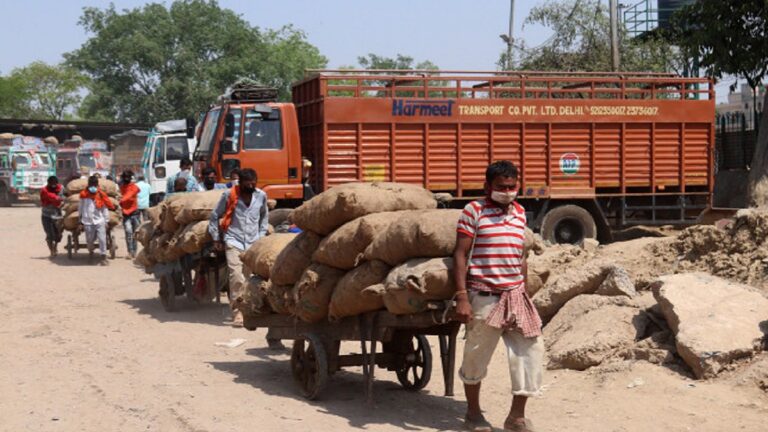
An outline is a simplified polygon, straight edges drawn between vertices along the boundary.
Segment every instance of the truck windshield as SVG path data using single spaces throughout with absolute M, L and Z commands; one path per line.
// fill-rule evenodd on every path
M 39 163 L 42 165 L 46 166 L 50 166 L 50 159 L 48 155 L 46 154 L 38 153 L 37 155 Z
M 18 167 L 28 167 L 31 163 L 31 155 L 28 153 L 18 153 L 13 156 L 13 163 Z
M 93 155 L 94 154 L 86 153 L 80 153 L 82 154 L 78 154 L 78 160 L 79 164 L 81 167 L 92 168 L 96 168 L 96 161 Z
M 189 158 L 189 151 L 187 138 L 184 136 L 173 136 L 167 138 L 166 143 L 166 160 L 180 160 L 183 158 Z
M 246 121 L 244 131 L 243 148 L 247 150 L 278 149 L 282 148 L 281 126 L 278 110 L 273 110 L 268 118 L 263 118 L 262 114 L 250 109 L 246 115 Z
M 221 112 L 220 109 L 216 109 L 209 112 L 205 120 L 198 145 L 197 151 L 206 153 L 211 151 L 213 145 L 213 141 L 219 117 Z

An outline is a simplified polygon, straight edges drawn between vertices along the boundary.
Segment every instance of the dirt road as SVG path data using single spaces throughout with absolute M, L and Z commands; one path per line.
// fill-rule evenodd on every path
M 321 400 L 309 403 L 297 395 L 288 368 L 289 353 L 266 350 L 263 331 L 252 332 L 223 325 L 224 311 L 216 306 L 197 307 L 183 301 L 180 313 L 165 313 L 156 297 L 157 283 L 126 260 L 122 234 L 118 229 L 119 258 L 105 267 L 89 264 L 84 254 L 71 261 L 64 255 L 49 261 L 36 207 L 0 209 L 0 364 L 0 431 L 314 431 L 364 429 L 370 431 L 418 430 L 460 430 L 464 406 L 461 388 L 454 399 L 443 397 L 440 365 L 435 361 L 432 381 L 424 392 L 412 393 L 401 390 L 393 373 L 377 370 L 376 409 L 369 409 L 364 402 L 361 373 L 355 369 L 335 374 Z M 545 375 L 546 389 L 542 398 L 529 402 L 530 414 L 540 431 L 762 431 L 768 429 L 768 397 L 753 384 L 725 378 L 714 382 L 696 382 L 673 370 L 641 362 L 588 372 L 550 371 Z M 508 406 L 508 379 L 503 351 L 498 349 L 483 393 L 488 419 L 500 426 Z M 232 349 L 213 345 L 234 338 L 246 338 L 246 344 Z M 355 350 L 354 343 L 344 349 Z

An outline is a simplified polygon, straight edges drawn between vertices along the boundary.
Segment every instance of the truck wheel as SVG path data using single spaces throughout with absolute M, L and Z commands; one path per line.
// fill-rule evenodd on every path
M 0 187 L 0 207 L 10 207 L 12 202 L 10 193 L 9 192 L 7 188 L 3 186 L 4 187 Z
M 596 239 L 597 235 L 597 231 L 596 224 L 591 214 L 586 210 L 576 205 L 563 205 L 550 210 L 544 217 L 542 221 L 541 234 L 544 239 L 552 243 L 556 243 L 577 244 L 588 238 Z

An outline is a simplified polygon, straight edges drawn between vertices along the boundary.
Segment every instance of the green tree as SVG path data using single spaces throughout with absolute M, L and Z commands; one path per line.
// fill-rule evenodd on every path
M 699 0 L 690 5 L 686 6 L 673 16 L 673 28 L 677 29 L 672 35 L 688 57 L 697 59 L 700 66 L 704 68 L 708 75 L 718 79 L 729 75 L 745 79 L 753 90 L 762 82 L 768 71 L 768 0 Z
M 61 120 L 74 118 L 82 99 L 83 91 L 87 83 L 87 78 L 76 71 L 64 65 L 51 65 L 41 62 L 34 62 L 26 66 L 12 70 L 11 77 L 21 83 L 24 89 L 24 98 L 21 102 L 26 108 L 26 117 L 38 119 L 50 119 Z
M 533 8 L 524 24 L 539 24 L 551 29 L 553 35 L 539 46 L 531 48 L 521 44 L 515 44 L 520 53 L 518 68 L 525 70 L 592 71 L 611 71 L 610 36 L 610 18 L 607 6 L 599 0 L 563 0 L 561 1 L 550 1 Z M 665 72 L 682 70 L 683 58 L 661 35 L 641 39 L 628 37 L 623 33 L 620 38 L 621 69 L 627 71 L 646 71 Z M 503 69 L 506 63 L 506 49 L 501 55 L 497 65 Z
M 375 69 L 420 70 L 437 70 L 438 68 L 435 64 L 428 60 L 425 60 L 414 65 L 414 61 L 413 57 L 403 55 L 398 53 L 394 58 L 382 56 L 370 53 L 366 56 L 358 56 L 358 64 L 364 69 Z
M 142 7 L 118 12 L 113 5 L 105 9 L 85 8 L 79 24 L 92 36 L 78 49 L 65 55 L 68 63 L 92 78 L 90 93 L 83 102 L 82 115 L 89 118 L 106 118 L 124 121 L 151 122 L 172 118 L 187 117 L 207 108 L 227 86 L 240 78 L 246 78 L 277 87 L 282 101 L 290 98 L 290 83 L 301 78 L 305 68 L 325 67 L 326 60 L 315 47 L 308 43 L 304 33 L 291 27 L 264 31 L 252 26 L 231 10 L 221 8 L 215 0 L 178 0 L 167 6 L 155 2 Z
M 0 76 L 0 117 L 9 118 L 27 118 L 29 113 L 29 108 L 26 102 L 28 98 L 27 89 L 24 82 L 17 76 Z

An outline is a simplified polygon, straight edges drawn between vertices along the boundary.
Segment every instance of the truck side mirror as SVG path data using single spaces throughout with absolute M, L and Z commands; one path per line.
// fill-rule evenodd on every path
M 195 133 L 196 123 L 194 119 L 192 118 L 186 118 L 186 137 L 189 139 L 195 138 Z
M 235 125 L 235 119 L 233 114 L 232 113 L 228 113 L 225 117 L 225 124 L 224 137 L 227 138 L 233 138 L 234 134 Z

